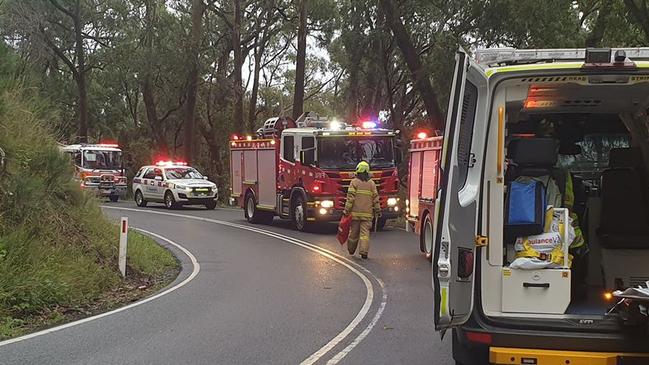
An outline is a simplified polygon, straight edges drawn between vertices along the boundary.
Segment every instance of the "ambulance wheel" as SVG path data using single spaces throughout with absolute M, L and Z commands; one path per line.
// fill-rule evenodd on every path
M 210 210 L 214 210 L 216 208 L 217 204 L 215 200 L 211 200 L 205 204 L 206 209 Z
M 140 207 L 145 207 L 147 206 L 147 202 L 143 197 L 143 195 L 141 191 L 139 190 L 137 190 L 135 194 L 135 201 L 137 206 Z
M 115 203 L 118 202 L 119 198 L 119 196 L 117 195 L 111 195 L 109 198 L 111 202 Z
M 164 198 L 165 207 L 168 209 L 176 209 L 178 205 L 177 204 L 174 197 L 172 192 L 171 191 L 167 191 L 165 194 L 165 200 Z
M 293 206 L 293 211 L 292 218 L 294 226 L 297 230 L 302 232 L 307 231 L 309 227 L 307 221 L 306 215 L 307 209 L 306 203 L 302 197 L 297 197 Z
M 426 257 L 429 261 L 432 261 L 433 239 L 433 223 L 430 214 L 427 214 L 425 217 L 423 226 L 421 232 L 421 250 L 425 253 Z

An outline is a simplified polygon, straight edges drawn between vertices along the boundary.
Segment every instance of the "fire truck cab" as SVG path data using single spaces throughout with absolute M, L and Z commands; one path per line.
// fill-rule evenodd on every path
M 75 166 L 74 178 L 78 181 L 83 189 L 104 198 L 109 198 L 112 202 L 116 202 L 121 198 L 125 198 L 127 191 L 127 180 L 122 161 L 122 151 L 117 144 L 102 143 L 100 144 L 86 144 L 64 145 L 60 147 L 61 151 L 69 155 Z
M 401 160 L 394 142 L 397 135 L 394 131 L 377 127 L 377 122 L 366 121 L 357 126 L 350 126 L 335 120 L 330 121 L 319 118 L 315 113 L 306 113 L 295 121 L 289 118 L 272 118 L 266 121 L 263 128 L 258 131 L 258 137 L 234 138 L 231 142 L 231 199 L 243 208 L 246 219 L 253 223 L 270 222 L 274 216 L 292 220 L 296 229 L 305 231 L 311 223 L 337 221 L 342 217 L 348 185 L 353 177 L 356 164 L 362 160 L 369 162 L 372 168 L 371 174 L 379 191 L 382 212 L 378 222 L 378 228 L 382 228 L 388 219 L 398 218 L 399 210 L 397 164 Z

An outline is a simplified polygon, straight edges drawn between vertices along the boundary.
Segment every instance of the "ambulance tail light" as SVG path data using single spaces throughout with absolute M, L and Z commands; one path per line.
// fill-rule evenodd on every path
M 488 333 L 476 332 L 472 332 L 466 331 L 468 332 L 465 332 L 466 337 L 469 342 L 484 344 L 489 345 L 492 343 L 492 335 Z

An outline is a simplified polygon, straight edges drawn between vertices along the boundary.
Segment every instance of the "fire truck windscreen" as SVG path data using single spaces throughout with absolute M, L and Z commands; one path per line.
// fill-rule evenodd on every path
M 121 169 L 121 151 L 97 150 L 83 150 L 83 163 L 82 167 L 88 169 L 95 169 L 116 170 Z
M 189 167 L 175 167 L 171 168 L 166 168 L 165 171 L 166 178 L 170 180 L 177 179 L 203 179 L 203 177 L 196 169 Z
M 330 169 L 353 170 L 361 160 L 367 161 L 373 169 L 377 168 L 379 169 L 395 167 L 393 143 L 392 137 L 385 137 L 370 136 L 366 137 L 355 137 L 351 138 L 339 137 L 329 137 L 319 139 L 318 146 L 318 166 L 322 169 Z

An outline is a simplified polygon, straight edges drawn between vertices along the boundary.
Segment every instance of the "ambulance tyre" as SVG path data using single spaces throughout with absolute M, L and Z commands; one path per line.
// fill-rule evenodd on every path
M 307 207 L 304 199 L 302 196 L 298 196 L 295 200 L 292 211 L 293 211 L 292 215 L 292 219 L 295 229 L 299 231 L 305 232 L 310 228 L 306 217 Z
M 205 204 L 206 209 L 209 210 L 214 210 L 216 208 L 217 204 L 215 200 L 211 200 Z
M 424 219 L 424 222 L 421 230 L 420 239 L 421 251 L 425 253 L 426 257 L 429 261 L 432 261 L 433 237 L 433 223 L 430 214 L 427 214 Z
M 166 208 L 169 209 L 175 209 L 179 206 L 178 205 L 176 202 L 172 192 L 171 191 L 167 191 L 165 194 L 164 203 Z
M 139 190 L 138 189 L 135 193 L 135 201 L 137 206 L 140 207 L 145 207 L 147 206 L 147 202 L 144 198 L 142 192 Z

